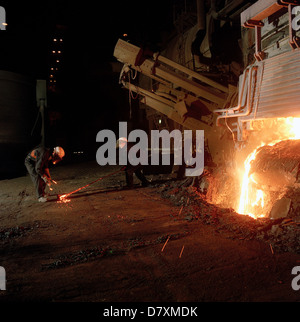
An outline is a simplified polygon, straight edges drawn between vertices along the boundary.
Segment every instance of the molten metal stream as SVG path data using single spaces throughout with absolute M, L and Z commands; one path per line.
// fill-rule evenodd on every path
M 255 218 L 262 216 L 262 214 L 253 214 L 251 209 L 255 206 L 260 206 L 263 210 L 264 204 L 264 192 L 259 189 L 254 189 L 254 192 L 250 190 L 251 181 L 255 183 L 251 176 L 249 176 L 250 171 L 253 160 L 255 160 L 260 148 L 267 144 L 263 143 L 253 151 L 247 158 L 244 164 L 245 166 L 245 170 L 242 182 L 242 186 L 241 191 L 238 213 L 248 215 Z M 266 145 L 270 146 L 274 145 L 281 140 L 276 140 Z
M 245 211 L 246 206 L 249 204 L 249 192 L 248 194 L 249 187 L 250 177 L 249 179 L 249 174 L 251 167 L 251 162 L 255 159 L 257 152 L 258 148 L 248 156 L 244 164 L 245 164 L 245 170 L 242 182 L 241 194 L 240 199 L 238 211 L 238 213 L 242 214 L 246 214 Z

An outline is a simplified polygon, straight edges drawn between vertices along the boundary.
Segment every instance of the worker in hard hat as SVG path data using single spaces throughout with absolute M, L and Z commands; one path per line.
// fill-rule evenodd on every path
M 35 188 L 37 197 L 39 202 L 46 202 L 47 200 L 45 193 L 45 189 L 48 184 L 49 188 L 51 184 L 51 178 L 49 170 L 49 162 L 56 164 L 62 160 L 65 155 L 64 149 L 58 146 L 52 149 L 46 148 L 42 146 L 37 146 L 26 156 L 25 161 L 25 165 L 33 183 Z
M 134 166 L 129 163 L 125 166 L 126 182 L 128 188 L 133 188 L 133 183 L 134 179 L 133 178 L 133 174 L 135 174 L 137 178 L 141 181 L 143 187 L 147 187 L 150 183 L 146 178 L 143 173 L 142 170 L 142 165 L 134 165 Z M 126 138 L 122 137 L 117 140 L 116 147 L 117 149 L 121 149 L 125 147 L 127 144 L 127 156 L 130 149 L 133 145 L 129 142 L 128 142 Z

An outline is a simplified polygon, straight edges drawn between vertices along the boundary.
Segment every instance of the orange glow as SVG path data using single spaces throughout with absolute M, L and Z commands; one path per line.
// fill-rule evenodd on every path
M 287 118 L 283 118 L 277 119 L 276 128 L 278 131 L 278 138 L 267 143 L 263 142 L 251 153 L 249 154 L 244 163 L 244 170 L 243 174 L 241 178 L 241 186 L 239 202 L 237 209 L 237 213 L 248 215 L 254 218 L 264 217 L 267 215 L 265 207 L 266 193 L 262 190 L 258 188 L 254 179 L 252 175 L 248 176 L 250 172 L 252 163 L 255 159 L 261 147 L 268 145 L 268 146 L 272 146 L 281 141 L 286 140 L 293 140 L 300 139 L 300 118 L 294 118 L 291 117 Z
M 59 204 L 64 203 L 68 203 L 72 200 L 68 199 L 62 199 L 60 200 L 56 203 L 61 203 Z
M 256 199 L 254 203 L 252 203 L 253 208 L 255 206 L 261 206 L 263 209 L 264 205 L 264 194 L 262 190 L 257 190 L 256 195 Z
M 63 194 L 65 195 L 59 195 L 58 197 L 59 201 L 58 199 L 57 203 L 68 203 L 72 200 L 66 198 L 67 196 L 67 194 Z
M 255 201 L 251 200 L 251 195 L 253 195 L 253 193 L 252 192 L 250 196 L 250 188 L 251 176 L 249 176 L 249 173 L 251 169 L 251 164 L 253 160 L 255 160 L 258 151 L 259 147 L 253 151 L 247 158 L 244 164 L 245 167 L 242 182 L 242 183 L 239 206 L 237 211 L 241 214 L 247 214 L 251 216 L 251 217 L 255 217 L 255 215 L 251 213 L 249 209 L 249 205 L 253 205 L 258 204 L 258 196 L 256 191 L 255 194 Z M 263 196 L 259 198 L 263 200 Z M 264 143 L 260 146 L 264 146 L 265 144 Z
M 300 118 L 293 118 L 289 117 L 291 118 L 287 118 L 286 122 L 287 122 L 288 129 L 290 130 L 290 139 L 300 139 Z

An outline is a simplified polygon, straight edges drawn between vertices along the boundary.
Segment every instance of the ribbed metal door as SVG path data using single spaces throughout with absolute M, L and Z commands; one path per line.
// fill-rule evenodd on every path
M 297 49 L 257 63 L 258 67 L 257 79 L 253 88 L 255 92 L 253 95 L 251 114 L 240 119 L 244 120 L 281 117 L 300 116 L 300 49 Z

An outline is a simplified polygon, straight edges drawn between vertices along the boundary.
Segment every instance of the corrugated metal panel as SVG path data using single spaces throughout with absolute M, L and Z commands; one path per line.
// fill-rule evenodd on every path
M 252 102 L 252 109 L 250 115 L 245 117 L 241 117 L 241 120 L 282 117 L 296 116 L 300 116 L 300 49 L 294 50 L 257 63 L 258 69 L 256 84 L 254 88 L 255 92 Z

